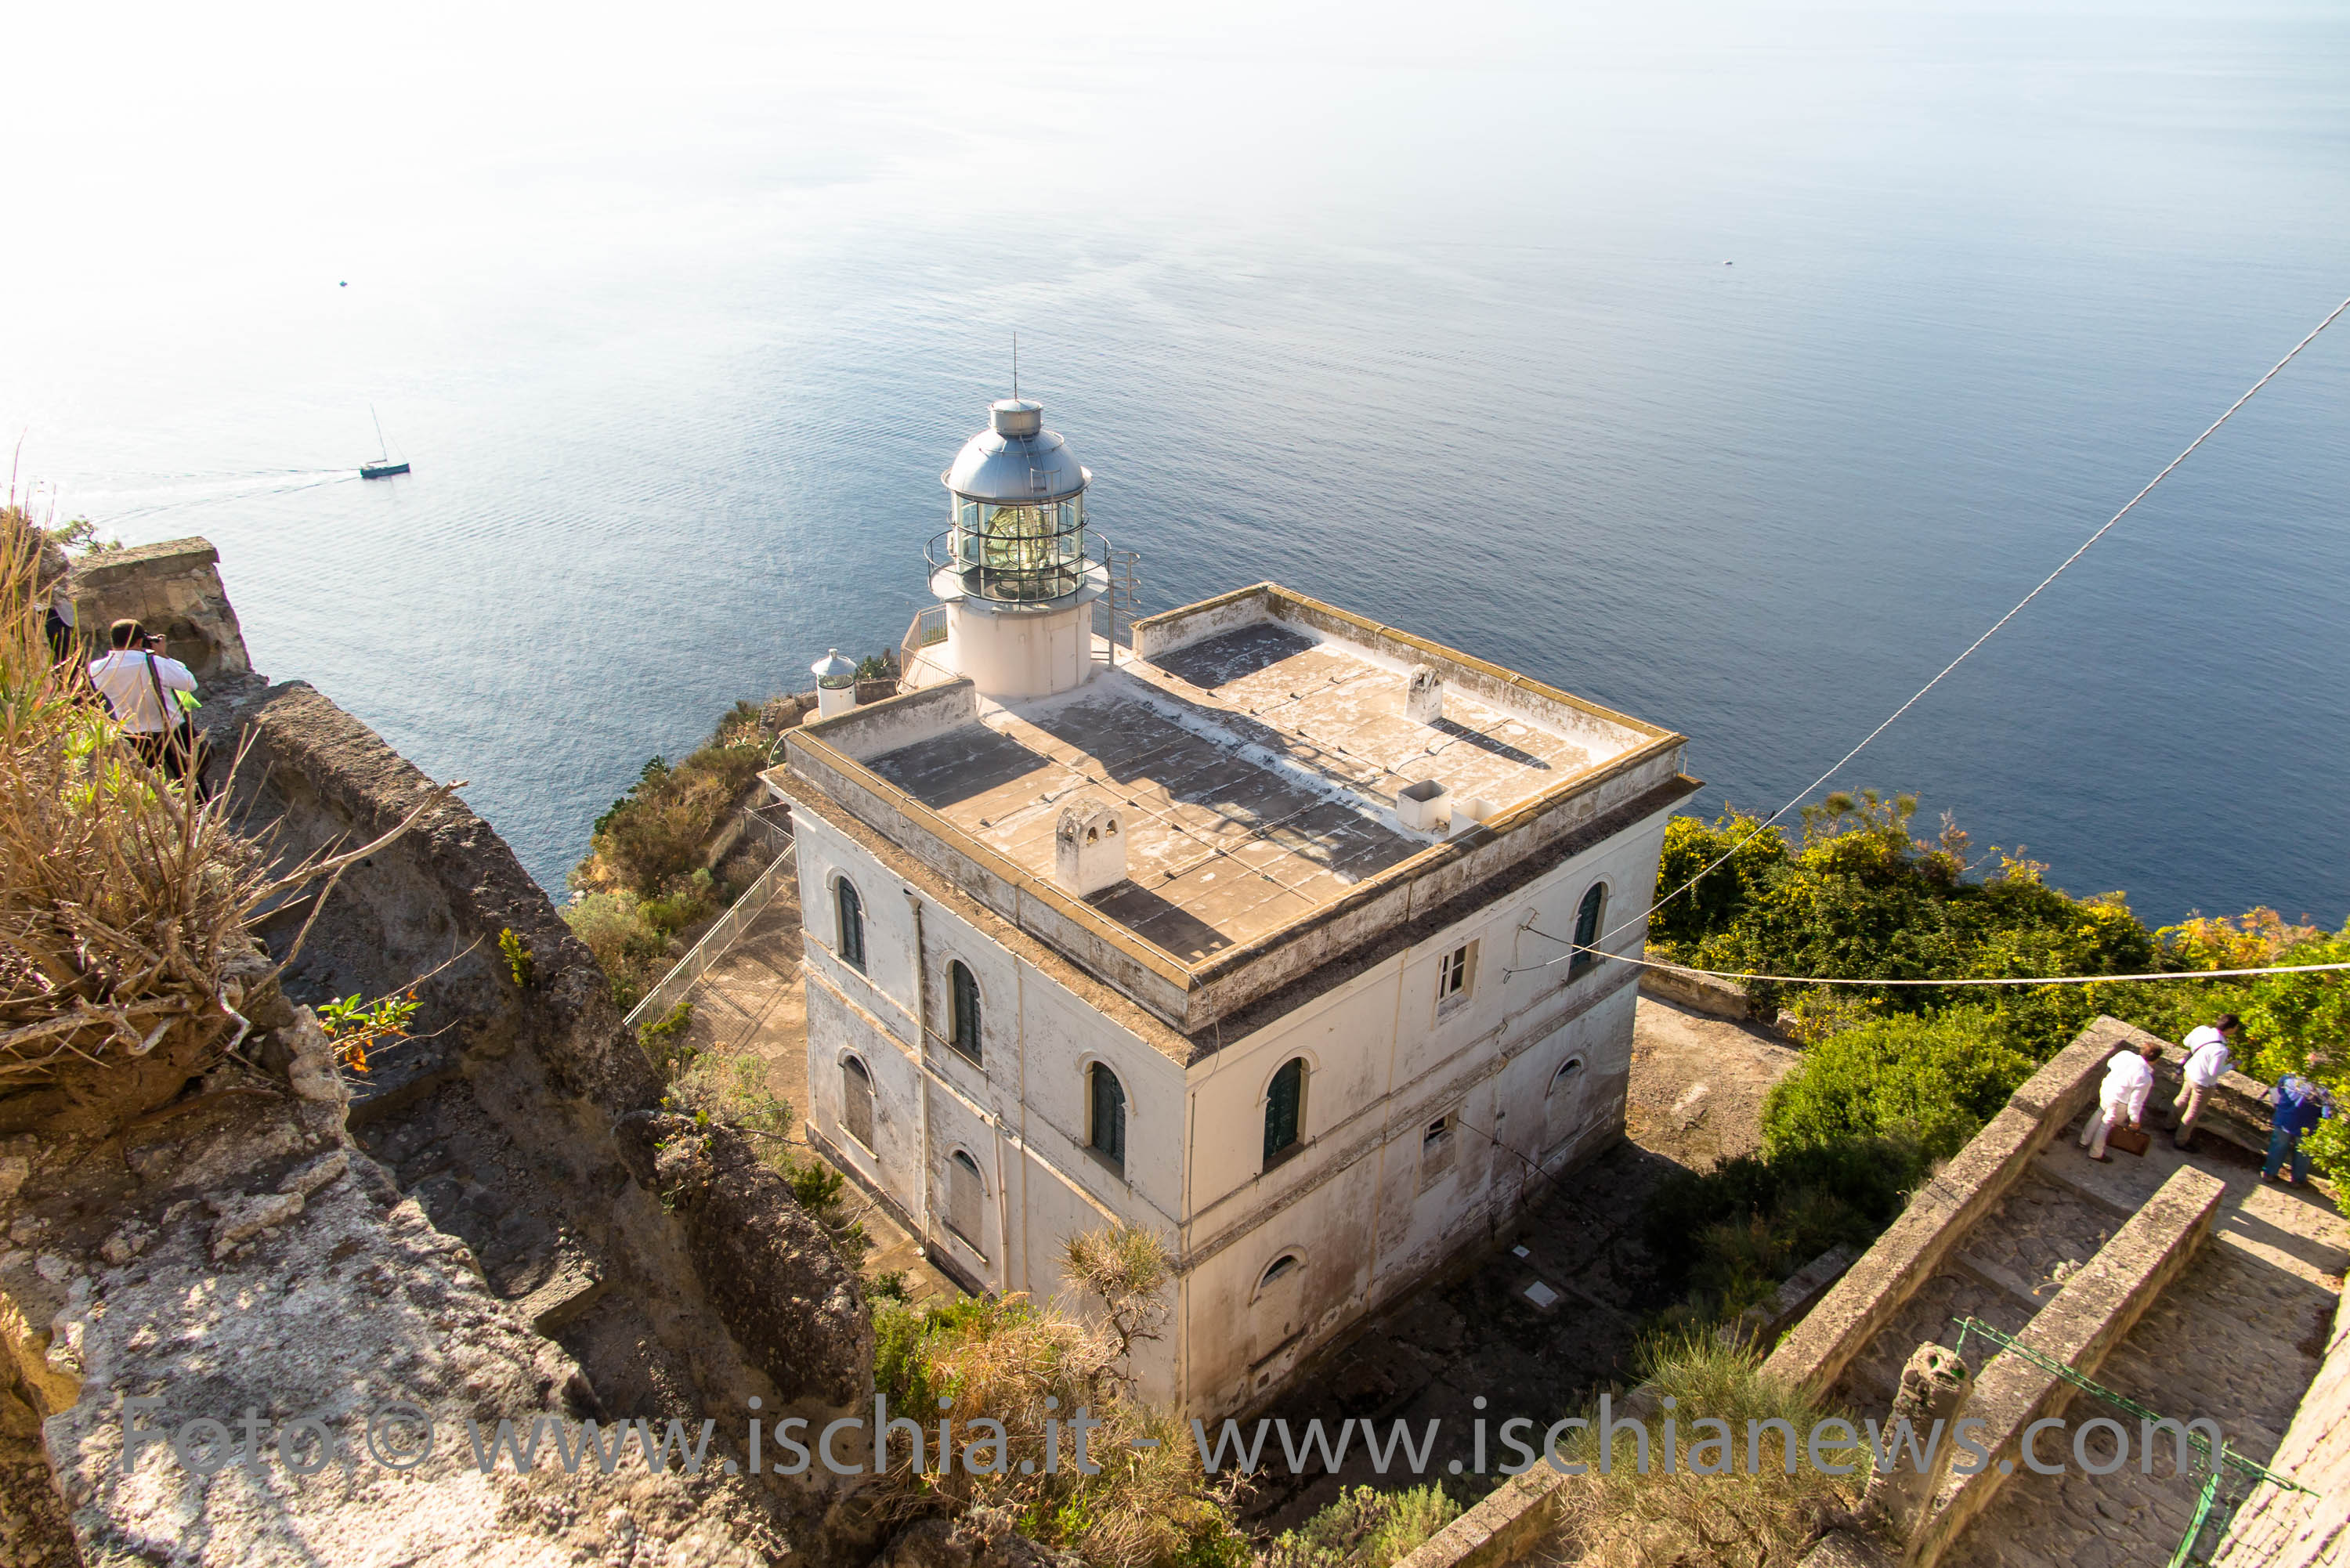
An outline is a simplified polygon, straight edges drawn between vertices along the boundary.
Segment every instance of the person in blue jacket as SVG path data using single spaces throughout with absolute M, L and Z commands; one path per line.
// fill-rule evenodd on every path
M 2309 1156 L 2301 1147 L 2303 1136 L 2336 1112 L 2331 1093 L 2311 1077 L 2297 1073 L 2285 1075 L 2273 1086 L 2268 1096 L 2272 1105 L 2272 1130 L 2262 1174 L 2264 1179 L 2279 1179 L 2280 1168 L 2290 1161 L 2291 1176 L 2282 1179 L 2289 1185 L 2302 1185 L 2308 1179 Z M 2314 1072 L 2317 1058 L 2312 1054 L 2305 1064 Z

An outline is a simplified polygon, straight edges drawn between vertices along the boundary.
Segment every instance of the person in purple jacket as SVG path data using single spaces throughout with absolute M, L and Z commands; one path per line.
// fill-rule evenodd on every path
M 2331 1093 L 2311 1076 L 2297 1073 L 2285 1075 L 2269 1093 L 2272 1107 L 2272 1131 L 2262 1172 L 2263 1179 L 2279 1179 L 2279 1169 L 2290 1160 L 2291 1175 L 2282 1179 L 2287 1185 L 2302 1185 L 2308 1179 L 2309 1156 L 2301 1147 L 2303 1136 L 2336 1112 Z M 2318 1058 L 2312 1053 L 2304 1064 L 2314 1072 Z

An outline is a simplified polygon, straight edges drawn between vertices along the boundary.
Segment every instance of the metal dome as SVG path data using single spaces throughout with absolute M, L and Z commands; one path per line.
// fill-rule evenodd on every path
M 811 667 L 811 673 L 816 677 L 819 688 L 840 688 L 852 686 L 855 681 L 857 665 L 840 655 L 837 649 L 832 649 L 825 659 L 816 661 Z
M 941 480 L 954 494 L 980 501 L 1031 504 L 1070 498 L 1086 489 L 1091 475 L 1075 460 L 1060 434 L 1041 428 L 1041 404 L 1030 400 L 1006 399 L 991 404 L 991 428 L 971 437 Z

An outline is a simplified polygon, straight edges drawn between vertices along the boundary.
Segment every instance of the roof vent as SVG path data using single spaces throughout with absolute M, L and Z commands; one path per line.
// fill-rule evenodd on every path
M 1128 878 L 1127 836 L 1122 828 L 1122 814 L 1115 807 L 1097 800 L 1080 800 L 1065 806 L 1058 818 L 1055 840 L 1055 881 L 1066 891 L 1084 898 Z
M 1431 833 L 1444 832 L 1451 817 L 1451 793 L 1445 785 L 1430 778 L 1407 785 L 1398 792 L 1396 798 L 1396 814 L 1400 826 L 1411 831 Z
M 1443 681 L 1431 667 L 1421 663 L 1413 667 L 1408 676 L 1404 708 L 1405 717 L 1410 722 L 1433 725 L 1441 718 L 1443 703 Z
M 1005 437 L 1028 437 L 1037 435 L 1041 430 L 1041 403 L 1027 400 L 1005 399 L 991 404 L 991 426 L 995 432 Z

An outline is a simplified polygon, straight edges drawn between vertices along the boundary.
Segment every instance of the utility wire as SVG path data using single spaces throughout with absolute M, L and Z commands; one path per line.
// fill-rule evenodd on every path
M 1759 824 L 1747 836 L 1675 889 L 1652 902 L 1648 910 L 1594 939 L 1600 943 L 1636 924 L 1645 924 L 1654 910 L 1691 889 L 1835 774 L 1933 690 L 1961 663 L 2010 622 L 2118 523 L 2330 326 L 2350 309 L 2350 298 L 2345 298 L 2050 574 L 1817 778 Z M 1577 948 L 1536 968 L 1570 961 L 1579 950 L 1614 958 L 1596 948 Z M 1895 983 L 1887 982 L 1814 981 L 1804 983 Z M 1939 984 L 1969 983 L 1939 981 Z
M 1580 946 L 1528 925 L 1519 928 L 1566 946 L 1571 950 L 1562 957 L 1571 959 L 1578 953 L 1678 974 L 1777 983 L 1896 987 L 2026 986 L 2216 979 L 2288 973 L 2350 971 L 2350 961 L 2216 970 L 2200 970 L 2149 973 L 1948 979 L 1851 979 L 1836 977 L 1798 977 L 1746 971 L 1717 971 Z M 1562 960 L 1551 960 L 1544 963 L 1503 969 L 1503 977 L 1550 967 Z

